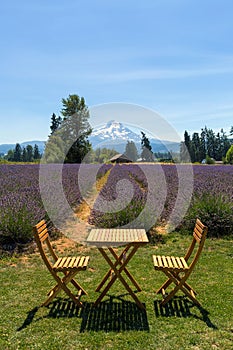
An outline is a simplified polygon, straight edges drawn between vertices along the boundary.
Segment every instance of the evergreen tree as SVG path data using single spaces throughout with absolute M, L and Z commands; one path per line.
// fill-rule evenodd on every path
M 8 150 L 7 154 L 4 158 L 9 161 L 14 161 L 14 152 L 11 148 L 10 150 Z
M 37 144 L 34 145 L 33 154 L 33 159 L 36 160 L 40 159 L 41 157 L 41 153 L 40 155 L 39 149 Z
M 19 143 L 17 143 L 14 150 L 13 161 L 18 162 L 20 162 L 22 159 L 22 149 Z
M 222 128 L 220 134 L 221 146 L 221 150 L 220 159 L 217 160 L 220 160 L 225 157 L 225 156 L 227 152 L 230 147 L 231 143 L 223 129 Z
M 206 134 L 204 129 L 201 129 L 200 140 L 200 161 L 204 160 L 206 157 Z
M 22 154 L 22 160 L 23 162 L 27 162 L 27 152 L 25 147 L 23 147 Z
M 62 119 L 59 115 L 58 118 L 55 113 L 53 113 L 51 119 L 51 125 L 50 127 L 51 131 L 51 135 L 58 129 L 61 123 Z
M 141 153 L 141 157 L 143 161 L 147 161 L 149 162 L 154 161 L 154 156 L 152 151 L 152 147 L 151 147 L 149 139 L 146 137 L 145 133 L 141 131 L 142 136 L 141 141 L 142 152 Z
M 131 160 L 134 162 L 138 159 L 138 153 L 135 143 L 132 141 L 127 141 L 127 144 L 126 145 L 124 154 Z
M 89 117 L 89 112 L 85 102 L 84 98 L 77 95 L 70 95 L 67 99 L 62 99 L 63 107 L 61 111 L 63 118 L 58 117 L 54 114 L 52 115 L 51 134 L 45 148 L 45 159 L 49 159 L 49 161 L 64 161 L 68 163 L 80 163 L 91 149 L 91 145 L 87 138 L 91 134 L 92 130 L 88 121 Z M 58 152 L 58 157 L 56 157 L 55 152 L 56 148 Z M 56 136 L 56 138 L 52 138 L 52 136 Z M 58 150 L 59 146 L 62 149 Z
M 184 143 L 189 154 L 189 155 L 191 162 L 192 162 L 196 161 L 194 159 L 194 155 L 192 143 L 190 136 L 186 130 L 185 129 L 184 136 Z M 183 153 L 182 157 L 185 156 L 187 160 L 187 155 L 185 155 L 185 151 L 186 151 L 183 147 L 182 151 Z
M 32 162 L 33 160 L 33 147 L 31 145 L 27 145 L 26 148 L 26 154 L 27 160 L 28 162 Z
M 63 140 L 67 144 L 72 146 L 67 151 L 66 159 L 65 161 L 69 163 L 80 163 L 85 156 L 91 149 L 91 145 L 87 137 L 91 134 L 92 130 L 88 121 L 89 117 L 89 112 L 83 97 L 80 98 L 78 95 L 69 95 L 68 99 L 62 99 L 63 107 L 61 112 L 64 118 L 60 130 L 62 131 L 59 135 Z
M 207 127 L 205 127 L 206 138 L 206 142 L 207 154 L 208 156 L 214 159 L 216 158 L 216 148 L 215 135 L 212 129 L 207 129 Z
M 192 139 L 192 159 L 193 157 L 192 161 L 195 162 L 200 162 L 202 160 L 200 154 L 200 141 L 199 134 L 195 132 L 194 134 L 193 132 Z

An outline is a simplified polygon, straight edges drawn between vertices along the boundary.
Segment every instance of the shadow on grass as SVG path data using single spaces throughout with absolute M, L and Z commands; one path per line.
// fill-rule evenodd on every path
M 111 297 L 109 300 L 101 302 L 97 307 L 93 307 L 93 304 L 89 303 L 86 303 L 84 308 L 82 311 L 82 323 L 80 328 L 80 332 L 89 331 L 103 331 L 108 332 L 113 331 L 117 332 L 122 331 L 149 331 L 149 326 L 146 311 L 139 308 L 135 303 L 128 301 L 114 302 Z
M 174 297 L 173 299 L 168 302 L 164 306 L 160 306 L 160 301 L 154 301 L 154 306 L 155 316 L 158 317 L 160 316 L 165 317 L 181 317 L 185 318 L 190 317 L 202 320 L 204 322 L 205 322 L 208 327 L 214 329 L 218 329 L 211 321 L 209 317 L 209 312 L 203 308 L 194 304 L 186 298 L 184 297 Z M 200 314 L 201 315 L 198 315 L 194 312 L 192 312 L 192 308 L 196 308 L 193 310 L 199 310 Z
M 91 331 L 106 331 L 104 332 L 117 331 L 115 332 L 132 330 L 137 331 L 149 331 L 149 326 L 146 311 L 141 309 L 133 302 L 125 301 L 116 302 L 111 298 L 108 300 L 100 303 L 97 307 L 93 307 L 93 303 L 83 302 L 83 308 L 80 308 L 70 300 L 58 298 L 48 306 L 48 314 L 44 316 L 36 317 L 36 314 L 40 308 L 36 307 L 28 312 L 27 316 L 24 322 L 16 331 L 20 331 L 26 328 L 33 322 L 48 318 L 69 318 L 74 317 L 81 318 L 80 332 Z
M 60 318 L 64 317 L 67 318 L 76 317 L 80 317 L 81 309 L 72 301 L 68 299 L 59 298 L 55 298 L 57 299 L 51 303 L 46 307 L 43 307 L 48 310 L 48 314 L 44 316 L 42 316 L 35 318 L 36 314 L 41 307 L 36 307 L 28 312 L 27 316 L 22 325 L 17 330 L 17 331 L 21 331 L 22 330 L 31 324 L 33 321 L 36 322 L 42 319 L 49 318 Z

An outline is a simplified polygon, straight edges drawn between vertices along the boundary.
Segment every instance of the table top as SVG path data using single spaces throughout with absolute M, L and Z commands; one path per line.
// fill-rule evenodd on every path
M 107 246 L 118 246 L 125 245 L 131 243 L 135 243 L 144 244 L 149 242 L 148 238 L 144 229 L 120 229 L 116 228 L 110 229 L 98 228 L 100 229 L 91 229 L 91 230 L 87 238 L 86 243 L 90 245 L 98 246 L 102 247 Z

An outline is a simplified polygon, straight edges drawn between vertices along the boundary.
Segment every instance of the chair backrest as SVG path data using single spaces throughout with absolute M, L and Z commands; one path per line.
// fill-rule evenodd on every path
M 197 261 L 200 255 L 203 248 L 208 230 L 208 228 L 209 227 L 205 226 L 197 217 L 193 232 L 193 239 L 189 248 L 188 249 L 186 254 L 184 258 L 187 262 L 189 260 L 192 255 L 193 257 L 192 261 L 190 264 L 190 269 L 193 268 Z M 196 248 L 195 250 L 193 249 Z
M 35 240 L 37 244 L 39 251 L 44 262 L 50 271 L 51 269 L 52 271 L 52 264 L 58 260 L 58 257 L 55 252 L 51 244 L 48 230 L 47 225 L 45 220 L 41 220 L 38 224 L 33 227 L 33 231 Z

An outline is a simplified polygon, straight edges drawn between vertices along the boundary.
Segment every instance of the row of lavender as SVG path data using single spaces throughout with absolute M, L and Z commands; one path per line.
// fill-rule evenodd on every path
M 13 242 L 29 242 L 32 238 L 32 226 L 43 218 L 49 219 L 51 214 L 56 210 L 57 216 L 63 220 L 66 220 L 66 215 L 64 201 L 65 198 L 72 211 L 82 201 L 82 197 L 86 192 L 92 188 L 94 175 L 102 176 L 111 166 L 107 165 L 98 168 L 94 165 L 82 166 L 82 175 L 85 181 L 82 181 L 82 189 L 80 189 L 78 184 L 80 165 L 76 165 L 67 164 L 63 166 L 54 164 L 48 165 L 8 165 L 4 164 L 0 166 L 0 243 L 12 241 Z M 64 196 L 58 196 L 58 183 L 62 182 Z M 47 209 L 51 205 L 53 212 Z
M 128 167 L 124 165 L 120 165 L 116 164 L 111 170 L 106 183 L 101 190 L 91 211 L 89 219 L 89 223 L 98 227 L 121 227 L 135 220 L 143 209 L 145 205 L 146 197 L 146 192 L 132 177 Z M 139 175 L 143 177 L 143 173 Z
M 99 227 L 136 227 L 145 227 L 147 230 L 157 223 L 162 222 L 169 223 L 171 228 L 176 227 L 183 223 L 183 219 L 197 200 L 201 201 L 202 207 L 199 211 L 208 224 L 216 231 L 213 235 L 219 230 L 225 225 L 225 231 L 230 233 L 233 220 L 232 206 L 233 200 L 233 166 L 220 166 L 184 165 L 180 164 L 174 165 L 143 165 L 128 164 L 126 165 L 116 165 L 112 170 L 107 183 L 102 190 L 91 213 L 89 222 Z M 125 178 L 125 187 L 121 188 L 120 183 Z

